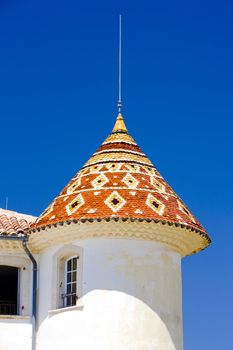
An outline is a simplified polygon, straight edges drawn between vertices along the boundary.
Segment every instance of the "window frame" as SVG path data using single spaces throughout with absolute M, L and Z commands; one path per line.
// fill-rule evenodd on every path
M 20 307 L 19 308 L 20 298 L 20 292 L 19 288 L 20 284 L 19 285 L 20 273 L 20 269 L 18 266 L 14 266 L 4 265 L 0 264 L 0 269 L 4 269 L 4 267 L 7 271 L 9 267 L 10 268 L 9 270 L 15 269 L 14 270 L 14 274 L 15 274 L 14 278 L 16 278 L 15 284 L 14 288 L 16 288 L 15 293 L 16 291 L 15 296 L 14 303 L 11 302 L 14 300 L 7 299 L 5 300 L 0 298 L 0 315 L 4 315 L 17 316 L 19 315 L 19 311 Z M 3 281 L 3 285 L 7 285 L 4 280 Z M 7 291 L 9 288 L 10 287 L 6 287 Z M 11 312 L 4 312 L 5 310 Z
M 63 303 L 64 307 L 68 307 L 75 306 L 77 301 L 79 297 L 78 292 L 78 275 L 79 271 L 78 266 L 79 255 L 73 255 L 75 256 L 68 257 L 65 261 L 65 288 L 64 299 Z M 73 260 L 76 259 L 76 269 L 71 269 L 69 272 L 68 269 L 68 262 Z M 71 277 L 74 272 L 76 273 L 76 280 L 74 281 L 68 282 L 68 273 L 71 273 Z M 69 284 L 72 286 L 72 284 L 75 284 L 75 292 L 72 292 L 72 287 L 71 288 L 71 293 L 68 293 L 67 289 L 68 285 Z M 67 305 L 68 297 L 71 297 L 71 304 L 69 305 Z M 73 305 L 72 301 L 73 303 L 72 298 L 73 294 L 75 294 L 74 296 L 75 301 Z
M 82 296 L 82 285 L 83 263 L 83 248 L 77 245 L 72 244 L 68 244 L 60 248 L 53 256 L 53 260 L 52 267 L 53 271 L 52 276 L 53 276 L 52 285 L 52 290 L 50 310 L 55 310 L 67 308 L 66 307 L 63 302 L 62 295 L 66 293 L 66 261 L 70 260 L 73 257 L 78 257 L 77 262 L 77 268 L 78 272 L 77 277 L 77 285 L 76 292 L 79 301 Z M 73 306 L 67 306 L 68 308 Z M 76 303 L 74 306 L 78 304 Z
M 18 275 L 17 298 L 17 314 L 11 315 L 10 316 L 15 318 L 23 316 L 30 316 L 32 311 L 31 299 L 32 289 L 31 263 L 31 262 L 28 258 L 21 256 L 6 254 L 0 254 L 0 266 L 8 266 L 13 267 L 18 269 Z M 0 317 L 3 318 L 8 315 L 1 314 Z

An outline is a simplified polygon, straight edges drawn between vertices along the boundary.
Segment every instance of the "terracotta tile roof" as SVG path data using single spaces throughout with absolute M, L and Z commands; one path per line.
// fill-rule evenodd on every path
M 0 235 L 22 235 L 22 233 L 27 231 L 30 227 L 31 224 L 35 222 L 36 218 L 36 217 L 19 213 L 13 211 L 2 209 L 0 207 Z
M 73 219 L 80 220 L 99 220 L 109 218 L 115 219 L 132 218 L 140 220 L 153 220 L 156 222 L 164 222 L 187 226 L 189 228 L 193 228 L 209 239 L 204 229 L 183 202 L 166 182 L 155 168 L 151 162 L 141 150 L 132 137 L 129 135 L 124 123 L 123 117 L 119 114 L 113 130 L 111 134 L 102 144 L 88 161 L 37 220 L 33 227 L 38 228 Z

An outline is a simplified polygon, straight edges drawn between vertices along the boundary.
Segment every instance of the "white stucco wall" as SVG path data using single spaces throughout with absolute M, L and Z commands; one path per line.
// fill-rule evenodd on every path
M 32 328 L 31 321 L 30 317 L 22 317 L 18 316 L 14 317 L 8 316 L 0 316 L 0 350 L 31 350 L 31 344 Z
M 37 349 L 42 350 L 51 349 L 62 349 L 75 346 L 83 350 L 115 350 L 182 350 L 182 340 L 181 271 L 180 266 L 181 258 L 179 254 L 158 243 L 139 240 L 100 238 L 76 241 L 73 245 L 79 246 L 82 251 L 82 283 L 81 287 L 82 297 L 78 302 L 78 306 L 69 311 L 55 312 L 48 312 L 59 304 L 55 291 L 59 289 L 60 281 L 58 264 L 59 256 L 58 252 L 63 249 L 61 245 L 49 249 L 41 254 L 39 268 L 39 326 L 37 338 Z

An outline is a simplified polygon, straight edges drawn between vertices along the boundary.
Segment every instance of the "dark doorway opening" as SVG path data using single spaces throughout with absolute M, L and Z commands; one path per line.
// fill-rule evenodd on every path
M 5 315 L 17 315 L 18 313 L 18 267 L 6 266 L 1 265 L 0 268 L 0 314 Z

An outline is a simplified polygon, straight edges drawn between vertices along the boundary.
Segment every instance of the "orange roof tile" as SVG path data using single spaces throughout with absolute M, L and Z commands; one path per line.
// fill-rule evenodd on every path
M 112 132 L 83 167 L 72 179 L 69 183 L 40 216 L 33 227 L 37 228 L 73 219 L 80 220 L 88 219 L 95 220 L 99 220 L 108 218 L 117 219 L 133 218 L 137 220 L 153 220 L 156 222 L 165 222 L 188 226 L 186 227 L 196 229 L 210 241 L 210 240 L 204 229 L 183 202 L 166 182 L 129 134 L 124 123 L 123 116 L 119 114 Z
M 9 236 L 15 235 L 19 235 L 23 234 L 29 229 L 31 224 L 35 222 L 36 218 L 36 217 L 24 214 L 18 213 L 13 211 L 2 209 L 0 207 L 0 235 L 11 235 Z

